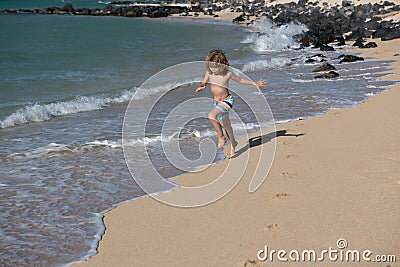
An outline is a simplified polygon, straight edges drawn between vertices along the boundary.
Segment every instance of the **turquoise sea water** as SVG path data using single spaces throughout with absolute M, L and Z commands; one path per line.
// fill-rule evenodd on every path
M 59 7 L 63 7 L 65 4 L 70 3 L 76 8 L 80 8 L 84 7 L 89 8 L 103 8 L 109 2 L 105 1 L 91 0 L 34 0 L 36 1 L 28 0 L 0 0 L 0 10 L 11 9 L 39 9 L 54 6 Z
M 393 82 L 380 80 L 381 72 L 390 68 L 390 62 L 375 62 L 371 60 L 348 64 L 339 64 L 339 54 L 348 53 L 346 48 L 324 54 L 327 60 L 337 67 L 340 77 L 333 80 L 317 80 L 312 70 L 322 64 L 315 55 L 316 63 L 305 63 L 305 59 L 321 52 L 313 49 L 296 50 L 296 42 L 289 37 L 305 28 L 298 25 L 272 26 L 267 22 L 259 23 L 258 27 L 250 29 L 225 23 L 215 23 L 211 21 L 131 19 L 111 17 L 13 15 L 0 15 L 0 153 L 0 230 L 2 249 L 0 253 L 0 265 L 25 266 L 59 266 L 83 259 L 96 252 L 97 243 L 104 229 L 100 214 L 121 203 L 144 195 L 127 170 L 122 151 L 121 136 L 122 122 L 127 104 L 140 85 L 155 73 L 178 63 L 202 60 L 210 49 L 220 48 L 225 51 L 232 66 L 243 71 L 254 80 L 265 78 L 269 82 L 263 91 L 278 122 L 319 115 L 332 108 L 352 106 L 385 89 Z M 193 96 L 194 85 L 188 84 L 171 92 L 159 107 L 159 114 L 148 118 L 149 139 L 134 139 L 132 144 L 143 142 L 149 143 L 149 153 L 155 166 L 168 177 L 181 173 L 172 168 L 156 143 L 160 138 L 158 127 L 172 106 Z M 181 141 L 185 155 L 198 155 L 197 145 L 203 138 L 215 136 L 210 124 L 204 119 L 189 124 Z M 155 90 L 148 90 L 133 102 L 138 107 L 172 88 L 167 84 Z M 247 130 L 255 130 L 260 126 L 253 123 L 251 115 L 238 99 L 234 109 L 245 119 Z M 27 3 L 0 0 L 0 8 L 11 3 L 32 9 Z M 235 132 L 240 133 L 240 125 L 234 124 Z M 210 109 L 199 105 L 193 109 Z M 77 1 L 77 6 L 81 3 L 88 7 L 85 1 Z M 44 1 L 40 5 L 54 5 Z M 203 91 L 203 96 L 209 96 L 209 92 Z M 91 0 L 92 5 L 102 4 Z M 139 155 L 136 162 L 141 163 Z

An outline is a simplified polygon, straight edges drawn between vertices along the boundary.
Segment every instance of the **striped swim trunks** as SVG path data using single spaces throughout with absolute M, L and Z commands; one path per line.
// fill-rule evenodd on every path
M 231 110 L 233 106 L 234 100 L 233 96 L 229 94 L 226 98 L 220 101 L 213 101 L 213 107 L 217 108 L 223 113 L 218 116 L 218 120 L 222 120 L 224 118 L 229 115 L 229 111 Z

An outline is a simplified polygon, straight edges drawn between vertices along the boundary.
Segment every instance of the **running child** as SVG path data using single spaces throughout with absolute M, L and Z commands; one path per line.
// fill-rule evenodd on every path
M 233 80 L 238 83 L 248 85 L 252 85 L 256 86 L 258 90 L 266 84 L 265 80 L 261 80 L 256 82 L 237 76 L 229 70 L 229 64 L 227 59 L 221 50 L 212 50 L 206 57 L 206 72 L 203 80 L 195 91 L 196 93 L 205 89 L 207 84 L 210 83 L 210 87 L 213 98 L 213 108 L 208 115 L 208 117 L 214 128 L 218 136 L 218 143 L 217 147 L 218 149 L 223 147 L 226 141 L 223 133 L 222 126 L 225 130 L 230 144 L 231 151 L 228 157 L 232 157 L 235 153 L 235 149 L 237 145 L 229 117 L 229 111 L 232 109 L 234 102 L 233 96 L 229 92 L 229 81 Z

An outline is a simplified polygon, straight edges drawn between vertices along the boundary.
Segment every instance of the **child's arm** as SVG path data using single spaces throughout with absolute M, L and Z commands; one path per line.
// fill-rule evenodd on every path
M 209 78 L 209 75 L 207 71 L 203 79 L 204 80 L 200 83 L 199 87 L 195 90 L 196 93 L 201 91 L 206 88 Z
M 265 80 L 261 80 L 257 82 L 254 82 L 250 80 L 240 77 L 237 76 L 233 73 L 232 72 L 231 79 L 241 84 L 252 85 L 256 86 L 259 91 L 261 91 L 260 88 L 260 87 L 265 86 L 266 82 Z

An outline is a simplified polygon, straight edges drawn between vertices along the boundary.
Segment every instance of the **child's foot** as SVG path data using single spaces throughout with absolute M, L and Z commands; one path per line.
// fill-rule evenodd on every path
M 225 144 L 225 137 L 223 136 L 221 137 L 219 137 L 218 140 L 218 144 L 217 149 L 218 149 L 222 148 Z
M 235 148 L 236 148 L 238 144 L 239 143 L 235 140 L 231 142 L 231 151 L 229 157 L 230 158 L 234 156 L 235 152 Z

